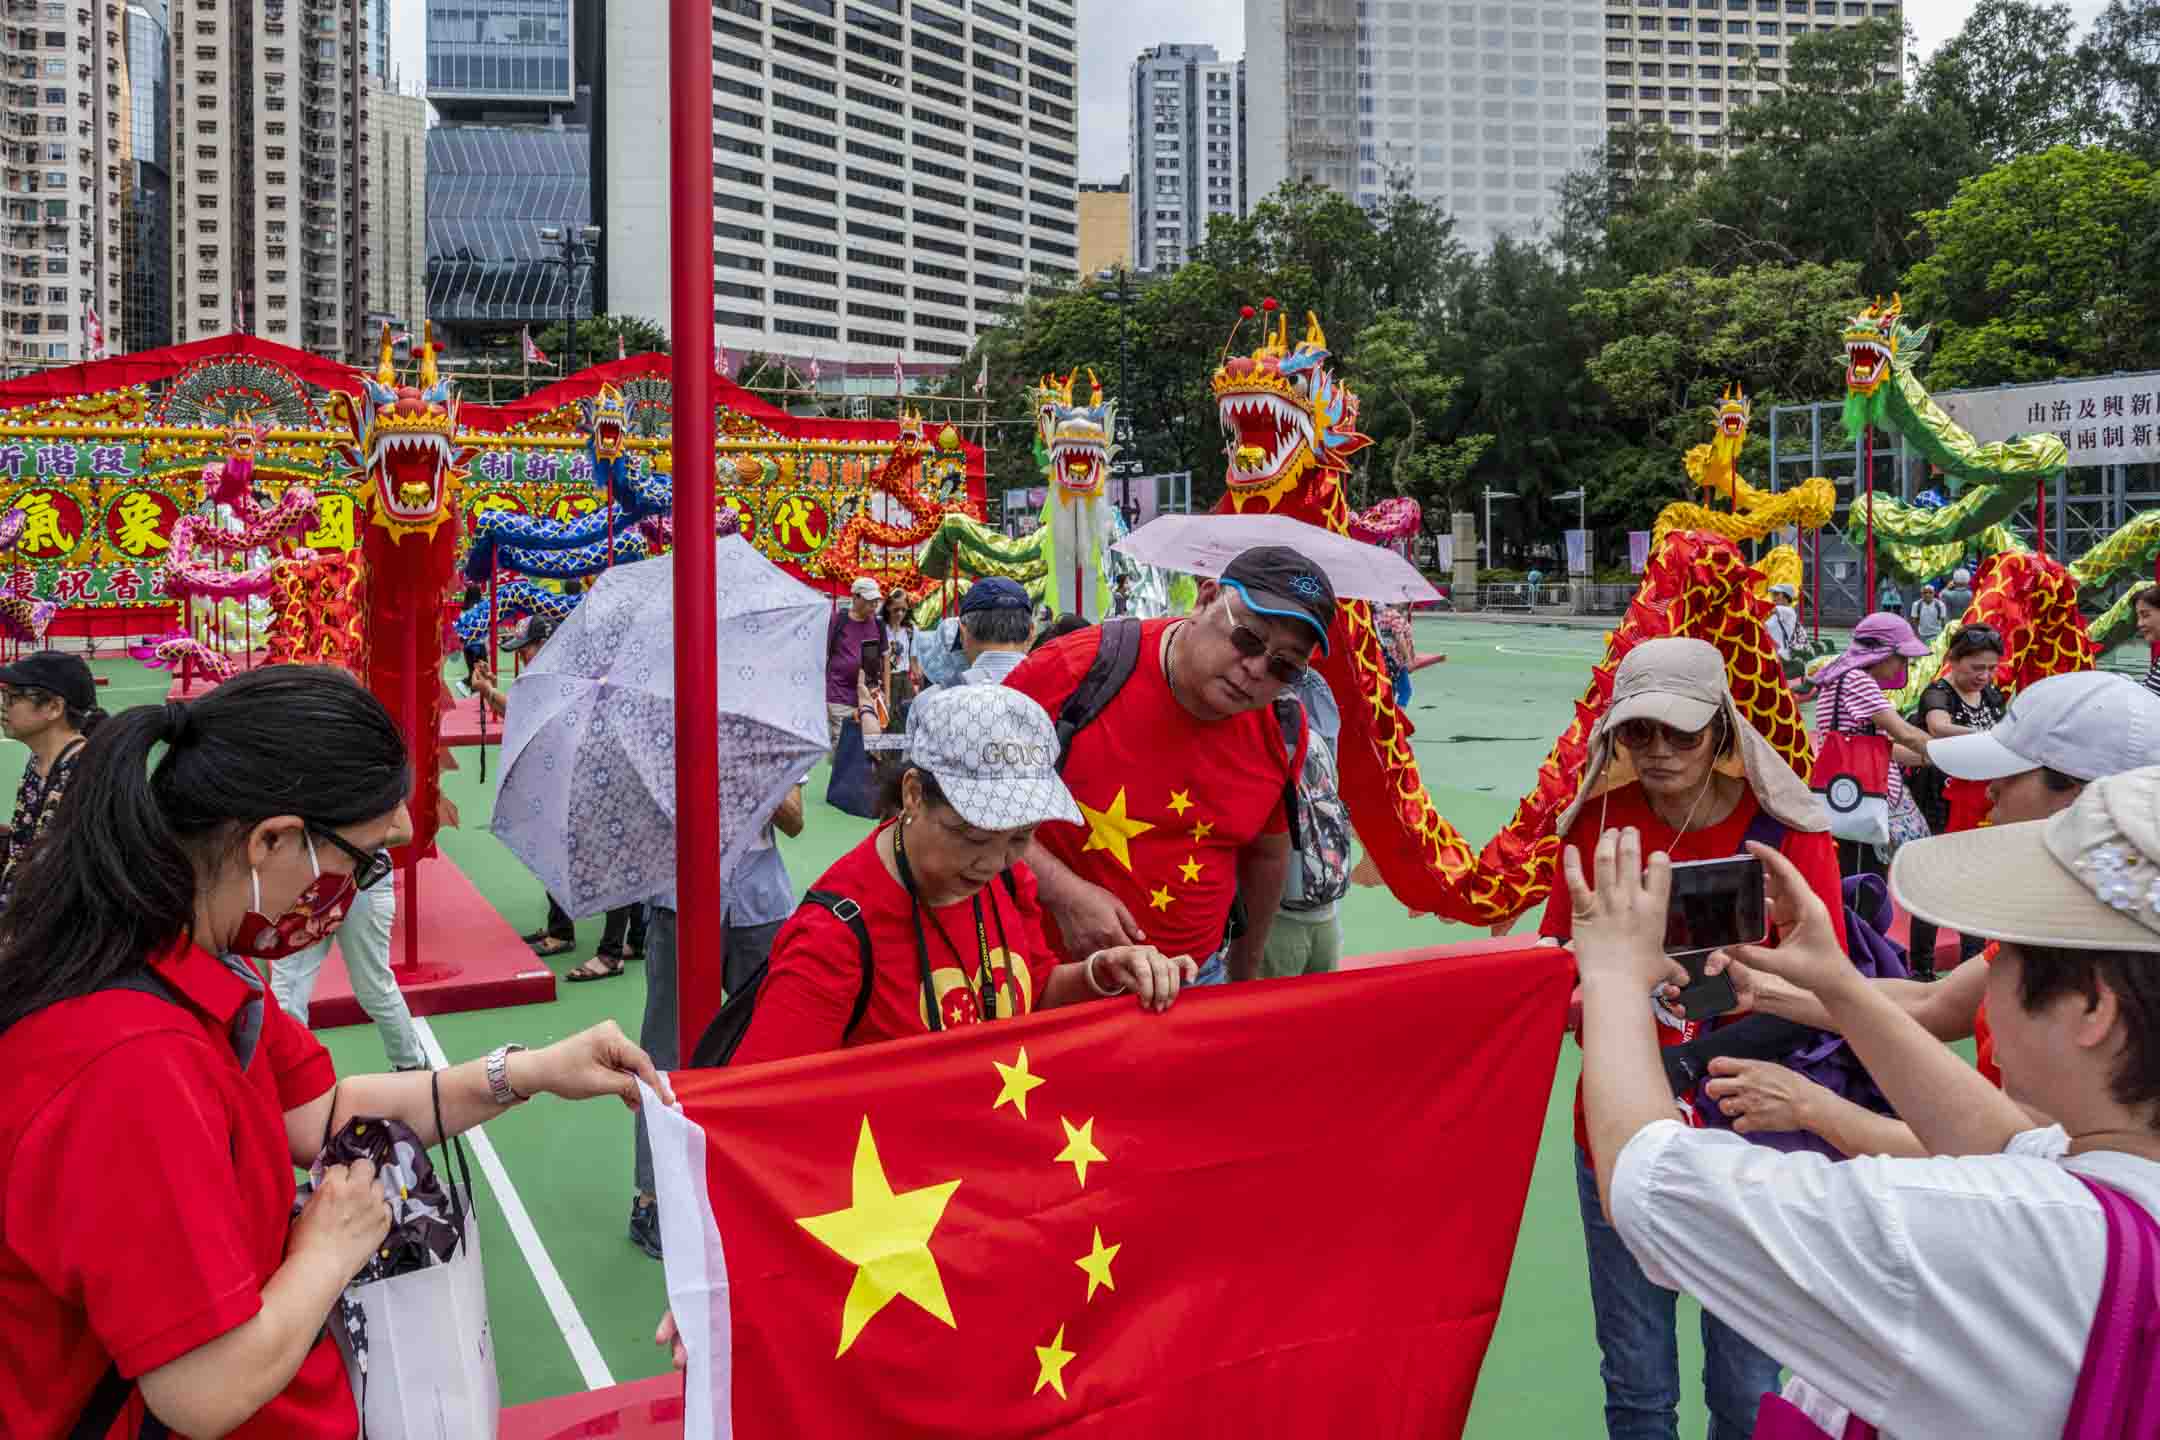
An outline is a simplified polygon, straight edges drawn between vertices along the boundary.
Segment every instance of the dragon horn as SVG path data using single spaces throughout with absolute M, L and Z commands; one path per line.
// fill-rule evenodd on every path
M 423 321 L 423 353 L 420 373 L 421 389 L 425 391 L 433 389 L 438 383 L 438 376 L 435 350 L 432 340 L 432 321 Z
M 382 326 L 380 344 L 379 364 L 376 378 L 382 385 L 391 386 L 395 384 L 396 377 L 393 353 L 393 341 L 389 323 L 385 321 Z
M 1306 344 L 1318 349 L 1326 349 L 1326 339 L 1316 313 L 1308 310 L 1308 329 L 1305 339 Z
M 1091 406 L 1100 406 L 1103 402 L 1103 393 L 1101 385 L 1095 371 L 1090 366 L 1088 370 L 1091 386 L 1091 395 L 1090 402 Z

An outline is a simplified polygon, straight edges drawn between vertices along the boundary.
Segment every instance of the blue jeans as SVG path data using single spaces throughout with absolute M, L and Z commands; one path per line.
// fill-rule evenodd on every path
M 1590 1285 L 1606 1400 L 1606 1429 L 1610 1440 L 1677 1440 L 1680 1387 L 1676 1325 L 1676 1293 L 1651 1282 L 1601 1210 L 1594 1171 L 1580 1147 L 1576 1148 L 1578 1192 L 1585 1233 Z M 1780 1364 L 1705 1310 L 1702 1314 L 1705 1401 L 1710 1414 L 1708 1440 L 1746 1440 L 1753 1430 L 1761 1395 L 1778 1390 Z
M 1221 985 L 1227 983 L 1227 956 L 1230 945 L 1227 941 L 1219 949 L 1200 963 L 1196 977 L 1187 985 Z

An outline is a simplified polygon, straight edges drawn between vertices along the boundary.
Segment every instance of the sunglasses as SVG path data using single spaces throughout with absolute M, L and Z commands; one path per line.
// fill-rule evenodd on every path
M 1306 665 L 1269 649 L 1266 639 L 1262 634 L 1238 621 L 1230 606 L 1229 592 L 1225 591 L 1220 598 L 1232 643 L 1242 657 L 1248 659 L 1266 658 L 1268 675 L 1283 684 L 1295 684 L 1304 677 L 1308 669 Z
M 1693 731 L 1684 731 L 1648 719 L 1631 719 L 1615 727 L 1613 733 L 1620 744 L 1632 750 L 1645 749 L 1661 737 L 1669 749 L 1678 752 L 1692 751 L 1700 747 L 1711 733 L 1712 725 Z
M 311 834 L 329 843 L 346 854 L 355 863 L 352 878 L 355 889 L 363 891 L 370 889 L 392 873 L 394 863 L 388 849 L 365 851 L 355 846 L 328 828 L 310 824 L 308 828 Z

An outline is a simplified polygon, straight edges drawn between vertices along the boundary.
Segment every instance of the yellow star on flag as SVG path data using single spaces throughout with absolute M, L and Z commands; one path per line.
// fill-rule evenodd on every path
M 1001 1078 L 1001 1089 L 993 1105 L 993 1109 L 1012 1102 L 1022 1119 L 1026 1117 L 1027 1094 L 1034 1089 L 1046 1083 L 1045 1078 L 1030 1073 L 1027 1052 L 1022 1045 L 1013 1065 L 992 1061 Z
M 905 1297 L 952 1328 L 958 1329 L 928 1242 L 960 1180 L 955 1180 L 896 1194 L 885 1175 L 868 1119 L 864 1117 L 854 1159 L 850 1208 L 797 1220 L 797 1224 L 858 1269 L 844 1303 L 837 1357 L 845 1354 L 867 1323 L 895 1297 Z
M 1200 821 L 1195 823 L 1193 830 L 1193 839 L 1197 842 L 1206 840 L 1212 832 L 1213 827 L 1211 822 Z
M 1097 1148 L 1092 1139 L 1093 1117 L 1077 1128 L 1068 1119 L 1060 1117 L 1068 1142 L 1063 1150 L 1054 1158 L 1057 1163 L 1074 1163 L 1078 1183 L 1084 1188 L 1087 1168 L 1090 1163 L 1107 1161 L 1106 1155 Z
M 1122 1244 L 1105 1246 L 1099 1228 L 1095 1227 L 1091 1253 L 1073 1262 L 1088 1275 L 1087 1301 L 1091 1301 L 1098 1288 L 1115 1289 L 1111 1273 L 1111 1264 L 1121 1249 Z
M 1151 892 L 1150 899 L 1151 906 L 1159 911 L 1166 911 L 1171 901 L 1172 897 L 1168 889 L 1164 887 Z
M 1126 813 L 1126 790 L 1121 787 L 1107 809 L 1098 811 L 1084 804 L 1079 805 L 1090 828 L 1090 834 L 1083 846 L 1083 852 L 1100 849 L 1107 850 L 1130 872 L 1132 868 L 1129 842 L 1156 827 L 1151 823 L 1128 817 Z
M 1187 860 L 1180 867 L 1181 873 L 1185 881 L 1189 883 L 1197 881 L 1204 869 L 1194 856 L 1189 855 Z
M 1034 1346 L 1039 1361 L 1039 1374 L 1032 1393 L 1039 1393 L 1046 1384 L 1052 1387 L 1061 1399 L 1068 1398 L 1062 1374 L 1066 1366 L 1075 1356 L 1075 1352 L 1063 1348 L 1065 1326 L 1061 1325 L 1049 1346 Z
M 1192 808 L 1192 802 L 1189 796 L 1189 792 L 1181 791 L 1173 791 L 1167 807 L 1181 818 L 1187 809 Z

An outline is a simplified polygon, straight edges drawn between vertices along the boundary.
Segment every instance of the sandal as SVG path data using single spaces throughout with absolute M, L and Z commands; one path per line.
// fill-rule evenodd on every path
M 580 983 L 622 976 L 624 972 L 624 961 L 619 954 L 597 953 L 587 961 L 564 974 L 562 978 L 567 982 Z
M 543 936 L 529 944 L 539 958 L 551 958 L 568 953 L 576 948 L 576 942 L 572 939 Z

